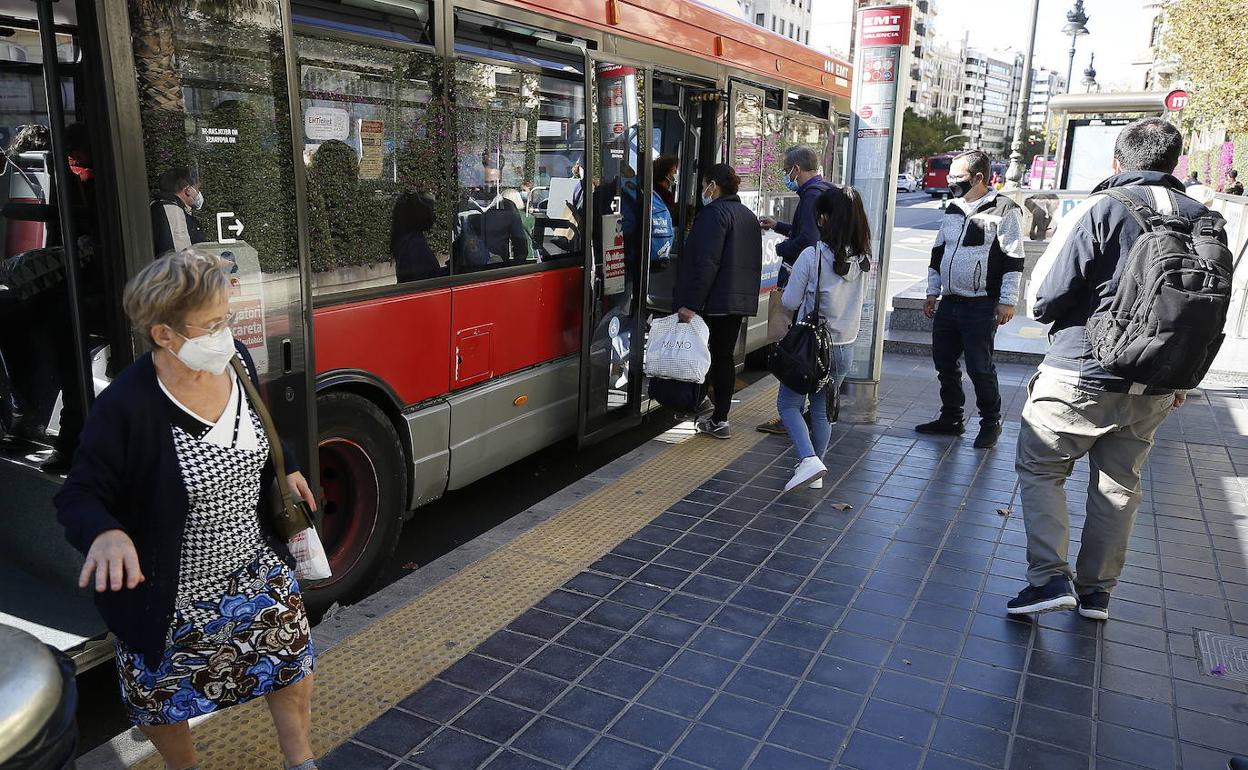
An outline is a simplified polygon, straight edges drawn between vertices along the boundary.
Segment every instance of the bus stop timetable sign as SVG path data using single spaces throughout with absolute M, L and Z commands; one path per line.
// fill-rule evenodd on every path
M 850 399 L 848 414 L 853 421 L 875 421 L 878 385 L 883 353 L 883 323 L 887 302 L 887 278 L 900 147 L 901 113 L 898 107 L 899 74 L 905 72 L 911 24 L 910 6 L 866 7 L 859 11 L 857 52 L 854 70 L 853 109 L 850 149 L 849 180 L 861 196 L 871 228 L 875 266 L 867 276 L 868 284 L 850 378 L 845 389 Z

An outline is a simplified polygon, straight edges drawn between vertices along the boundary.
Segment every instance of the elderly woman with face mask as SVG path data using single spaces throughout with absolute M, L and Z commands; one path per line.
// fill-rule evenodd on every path
M 254 384 L 256 370 L 245 348 L 232 338 L 224 261 L 186 249 L 155 260 L 131 280 L 124 293 L 125 312 L 150 351 L 120 373 L 94 403 L 67 481 L 55 502 L 69 541 L 86 555 L 79 585 L 95 587 L 98 609 L 115 637 L 121 693 L 130 720 L 151 740 L 170 770 L 194 768 L 196 759 L 187 720 L 261 696 L 267 699 L 287 768 L 314 770 L 310 733 L 313 654 L 308 622 L 288 551 L 261 513 L 262 491 L 271 486 L 275 471 L 261 421 L 230 361 L 238 356 Z M 285 481 L 312 506 L 315 502 L 303 475 L 295 471 Z

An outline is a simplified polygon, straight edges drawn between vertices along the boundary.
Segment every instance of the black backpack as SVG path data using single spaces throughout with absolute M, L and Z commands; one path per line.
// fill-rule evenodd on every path
M 1091 316 L 1085 330 L 1094 357 L 1109 373 L 1136 383 L 1167 389 L 1186 389 L 1196 387 L 1210 368 L 1225 336 L 1223 330 L 1232 294 L 1233 256 L 1220 237 L 1225 221 L 1213 211 L 1193 220 L 1178 214 L 1163 215 L 1118 188 L 1105 192 L 1128 208 L 1143 230 L 1127 255 L 1119 283 L 1109 308 Z
M 816 246 L 815 257 L 818 261 L 814 309 L 807 317 L 793 324 L 785 335 L 775 346 L 768 359 L 768 368 L 781 383 L 797 393 L 807 395 L 815 393 L 827 384 L 831 376 L 831 360 L 832 346 L 831 339 L 819 314 L 819 296 L 823 258 Z

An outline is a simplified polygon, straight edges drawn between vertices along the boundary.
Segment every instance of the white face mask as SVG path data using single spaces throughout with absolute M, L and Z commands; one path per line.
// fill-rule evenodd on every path
M 204 197 L 202 191 L 197 189 L 194 197 L 191 203 L 192 207 L 196 210 L 202 210 L 204 203 Z
M 708 195 L 704 190 L 701 196 L 701 201 L 704 206 L 708 205 L 715 200 L 714 196 Z
M 174 354 L 184 364 L 191 369 L 216 374 L 223 374 L 236 352 L 231 328 L 227 326 L 214 333 L 192 338 L 188 338 L 183 335 L 184 343 Z

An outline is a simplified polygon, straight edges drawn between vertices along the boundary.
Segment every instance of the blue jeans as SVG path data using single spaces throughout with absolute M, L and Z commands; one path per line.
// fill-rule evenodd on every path
M 798 393 L 780 383 L 777 401 L 777 409 L 800 459 L 815 456 L 822 458 L 828 446 L 831 430 L 827 415 L 826 402 L 829 387 L 838 392 L 852 365 L 853 344 L 834 346 L 832 356 L 832 377 L 824 388 L 809 396 Z M 808 398 L 810 402 L 810 427 L 803 418 L 802 413 Z

